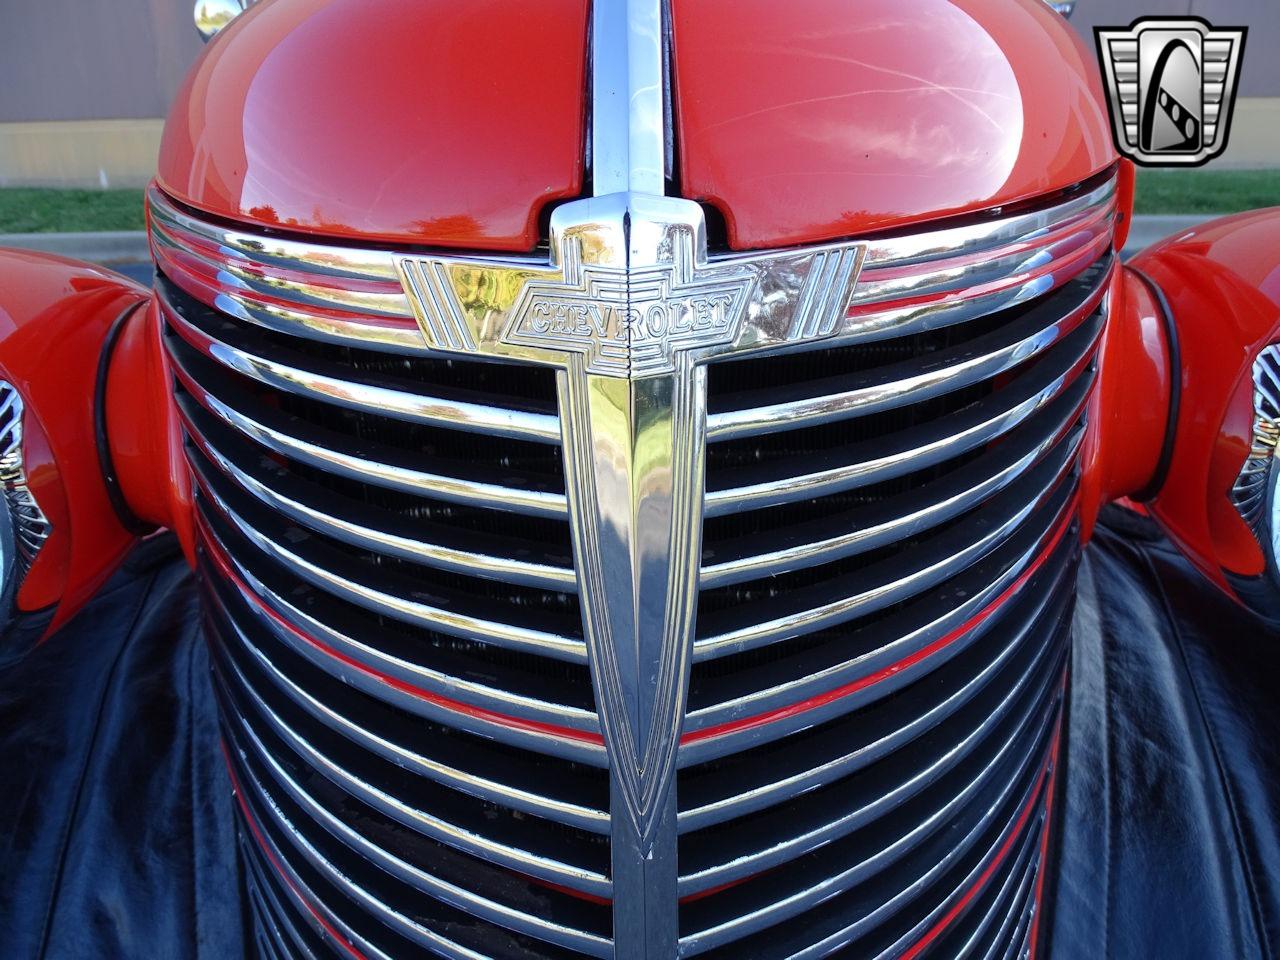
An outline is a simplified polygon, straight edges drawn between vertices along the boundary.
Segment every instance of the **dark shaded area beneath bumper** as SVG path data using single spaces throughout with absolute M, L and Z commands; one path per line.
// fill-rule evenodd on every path
M 1280 639 L 1221 598 L 1143 521 L 1109 509 L 1082 573 L 1070 707 L 1067 767 L 1051 894 L 1051 956 L 1060 958 L 1269 956 L 1280 937 Z M 169 540 L 143 545 L 93 603 L 53 640 L 0 673 L 0 813 L 5 826 L 0 852 L 0 954 L 8 958 L 121 957 L 220 958 L 243 955 L 246 945 L 229 782 L 217 741 L 217 724 L 191 578 Z
M 1056 887 L 1051 900 L 1053 958 L 1204 957 L 1272 957 L 1280 934 L 1280 637 L 1210 587 L 1149 523 L 1117 508 L 1109 508 L 1082 571 L 1076 629 L 1068 739 L 1068 762 L 1058 839 Z

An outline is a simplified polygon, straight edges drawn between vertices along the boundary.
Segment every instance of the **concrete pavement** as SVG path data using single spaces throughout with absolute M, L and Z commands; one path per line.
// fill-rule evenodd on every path
M 105 265 L 140 263 L 150 259 L 146 234 L 140 231 L 112 231 L 112 232 L 0 234 L 0 247 L 13 247 L 49 253 Z

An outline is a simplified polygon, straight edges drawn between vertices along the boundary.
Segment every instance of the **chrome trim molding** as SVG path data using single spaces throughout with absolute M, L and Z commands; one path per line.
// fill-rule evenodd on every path
M 6 528 L 0 533 L 0 625 L 7 624 L 16 611 L 17 592 L 52 530 L 52 526 L 36 500 L 28 484 L 23 447 L 23 419 L 25 407 L 17 388 L 7 381 L 0 381 L 0 478 L 6 508 L 2 519 Z
M 667 91 L 664 10 L 664 0 L 625 0 L 592 4 L 591 89 L 591 167 L 593 196 L 630 193 L 658 196 L 664 195 L 668 134 L 665 113 L 665 98 Z

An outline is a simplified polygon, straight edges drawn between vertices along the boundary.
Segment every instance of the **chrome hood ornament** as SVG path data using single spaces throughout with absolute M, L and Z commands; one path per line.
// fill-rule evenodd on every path
M 675 772 L 693 654 L 701 543 L 706 435 L 706 360 L 837 337 L 842 329 L 865 252 L 865 245 L 845 243 L 712 259 L 708 255 L 704 212 L 692 201 L 664 195 L 669 158 L 666 131 L 664 21 L 660 0 L 595 5 L 593 17 L 592 197 L 564 204 L 551 213 L 549 259 L 401 256 L 396 267 L 430 349 L 545 364 L 557 367 L 568 508 L 590 670 L 610 769 L 614 920 L 617 956 L 675 956 L 677 936 Z
M 670 789 L 692 647 L 701 521 L 706 359 L 822 340 L 840 332 L 865 252 L 861 244 L 839 244 L 708 260 L 702 208 L 687 199 L 621 193 L 564 204 L 551 217 L 551 265 L 449 257 L 402 258 L 398 265 L 427 344 L 433 349 L 558 366 L 567 481 L 588 647 L 606 744 L 631 825 L 647 848 L 656 829 L 657 799 Z

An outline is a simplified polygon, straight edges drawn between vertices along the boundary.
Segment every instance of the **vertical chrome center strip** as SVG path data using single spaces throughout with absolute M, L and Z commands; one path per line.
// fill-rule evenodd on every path
M 858 243 L 756 254 L 722 263 L 708 260 L 703 210 L 690 200 L 664 196 L 667 148 L 663 0 L 599 0 L 592 12 L 592 127 L 593 197 L 561 205 L 551 213 L 549 264 L 451 257 L 405 258 L 398 264 L 428 348 L 549 364 L 557 367 L 568 511 L 592 683 L 610 770 L 610 821 L 615 957 L 675 957 L 678 945 L 678 890 L 675 770 L 693 656 L 705 484 L 707 359 L 833 336 L 844 320 L 865 249 Z
M 593 194 L 597 196 L 628 192 L 663 196 L 665 184 L 664 47 L 663 0 L 597 0 L 592 10 L 592 130 Z
M 673 374 L 624 379 L 590 374 L 576 357 L 560 375 L 566 478 L 584 621 L 598 710 L 610 757 L 615 957 L 675 956 L 678 939 L 675 762 L 690 670 L 697 588 L 705 448 L 705 368 L 695 372 L 687 354 L 677 357 Z M 617 195 L 624 245 L 624 318 L 634 318 L 633 284 L 648 230 L 636 229 L 632 195 L 663 196 L 665 189 L 665 68 L 662 0 L 596 0 L 592 12 L 592 130 L 593 193 L 597 197 Z

